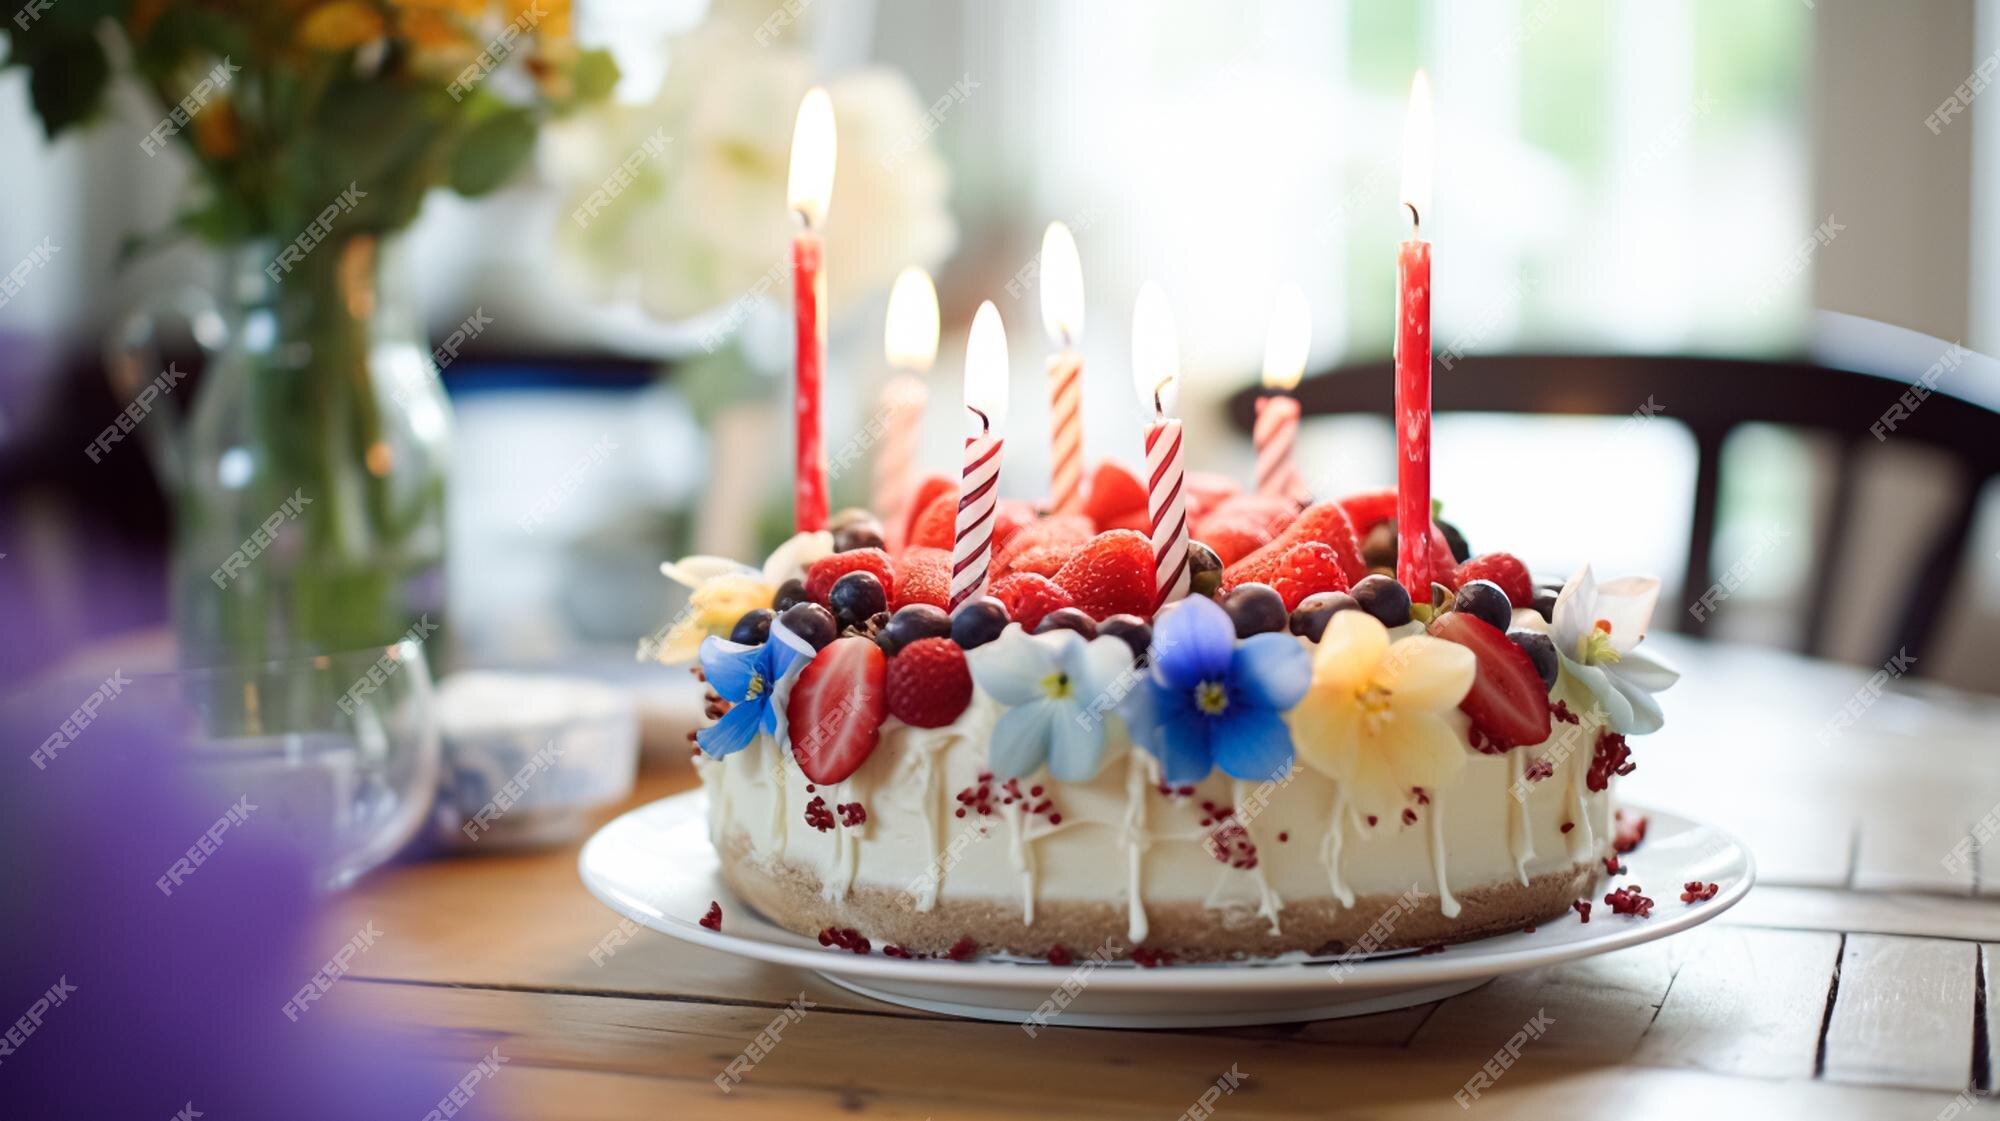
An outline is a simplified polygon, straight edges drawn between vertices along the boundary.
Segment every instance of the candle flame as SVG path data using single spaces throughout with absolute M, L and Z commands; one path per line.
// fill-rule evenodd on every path
M 1287 391 L 1297 387 L 1309 355 L 1312 329 L 1310 312 L 1302 291 L 1296 285 L 1286 284 L 1278 290 L 1268 328 L 1261 383 L 1268 390 Z
M 884 329 L 884 347 L 887 360 L 892 366 L 920 373 L 928 372 L 935 360 L 939 338 L 939 312 L 936 291 L 930 276 L 922 267 L 908 266 L 899 274 L 890 295 Z
M 1413 79 L 1403 139 L 1402 166 L 1402 204 L 1412 212 L 1413 226 L 1431 213 L 1435 140 L 1435 128 L 1431 89 L 1426 72 L 1419 70 Z
M 996 306 L 990 300 L 982 303 L 975 315 L 967 340 L 964 381 L 965 408 L 981 417 L 982 429 L 1001 426 L 1005 418 L 1008 402 L 1009 376 L 1007 344 L 1003 323 Z
M 1141 288 L 1134 306 L 1132 334 L 1132 360 L 1135 387 L 1142 403 L 1152 406 L 1156 415 L 1163 416 L 1171 409 L 1179 382 L 1180 364 L 1176 332 L 1171 309 L 1164 292 L 1156 282 L 1148 281 Z
M 1059 345 L 1068 347 L 1081 336 L 1084 314 L 1084 296 L 1080 262 L 1075 241 L 1067 226 L 1060 221 L 1050 223 L 1045 233 L 1040 254 L 1040 284 L 1042 315 L 1048 335 Z
M 836 159 L 836 126 L 830 99 L 823 87 L 812 87 L 802 100 L 796 119 L 789 167 L 788 206 L 803 218 L 809 228 L 819 226 L 825 219 L 833 183 Z

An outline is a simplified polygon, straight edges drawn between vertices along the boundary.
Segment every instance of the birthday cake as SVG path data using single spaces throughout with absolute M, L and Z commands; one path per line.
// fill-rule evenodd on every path
M 1100 955 L 1154 963 L 1428 947 L 1520 929 L 1567 914 L 1636 838 L 1614 808 L 1618 777 L 1633 769 L 1628 739 L 1661 726 L 1656 694 L 1676 678 L 1641 642 L 1658 594 L 1657 580 L 1597 580 L 1587 566 L 1562 585 L 1539 585 L 1510 553 L 1473 553 L 1450 524 L 1434 520 L 1418 540 L 1431 592 L 1414 602 L 1397 574 L 1399 538 L 1393 491 L 1309 504 L 1285 495 L 1241 494 L 1217 478 L 1188 474 L 1186 594 L 1160 604 L 1145 485 L 1122 466 L 1098 464 L 1072 513 L 1052 514 L 1009 500 L 995 506 L 987 586 L 950 612 L 958 486 L 944 477 L 922 483 L 896 526 L 856 510 L 786 542 L 759 568 L 702 556 L 663 566 L 692 596 L 657 656 L 698 662 L 712 723 L 691 735 L 722 876 L 736 897 L 772 920 L 832 948 L 916 957 L 1000 953 L 1064 960 Z

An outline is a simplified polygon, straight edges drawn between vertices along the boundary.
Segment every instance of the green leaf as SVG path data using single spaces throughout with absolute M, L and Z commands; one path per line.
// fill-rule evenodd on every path
M 478 122 L 465 132 L 450 160 L 449 181 L 452 188 L 462 195 L 475 196 L 486 193 L 504 184 L 526 161 L 533 149 L 536 135 L 536 123 L 532 114 L 524 110 L 510 109 Z
M 49 42 L 34 57 L 30 86 L 31 98 L 48 136 L 53 139 L 63 130 L 87 120 L 100 106 L 109 78 L 109 61 L 94 36 L 83 34 Z

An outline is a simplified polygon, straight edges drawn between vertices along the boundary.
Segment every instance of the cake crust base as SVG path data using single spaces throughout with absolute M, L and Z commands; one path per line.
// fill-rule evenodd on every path
M 1457 917 L 1444 917 L 1437 895 L 1423 892 L 1407 903 L 1403 895 L 1383 893 L 1357 896 L 1350 907 L 1330 898 L 1287 902 L 1278 916 L 1279 931 L 1253 907 L 1211 908 L 1195 901 L 1147 905 L 1146 949 L 1184 961 L 1213 961 L 1274 956 L 1299 950 L 1315 956 L 1339 955 L 1357 946 L 1373 951 L 1415 948 L 1463 942 L 1512 931 L 1561 916 L 1590 890 L 1603 865 L 1593 860 L 1531 877 L 1528 883 L 1481 884 L 1452 892 L 1461 907 Z M 940 955 L 969 936 L 982 952 L 1038 957 L 1061 944 L 1079 961 L 1094 954 L 1120 960 L 1132 956 L 1125 902 L 1037 901 L 1032 925 L 1025 922 L 1019 899 L 972 900 L 940 898 L 930 911 L 919 913 L 901 890 L 856 882 L 842 899 L 826 899 L 818 871 L 805 865 L 756 859 L 745 834 L 726 834 L 719 848 L 723 879 L 733 893 L 769 919 L 796 933 L 812 937 L 828 927 L 855 929 L 877 946 L 892 944 L 914 953 Z

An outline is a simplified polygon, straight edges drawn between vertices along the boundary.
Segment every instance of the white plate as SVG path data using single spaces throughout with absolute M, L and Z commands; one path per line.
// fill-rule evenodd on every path
M 616 912 L 657 931 L 712 949 L 817 972 L 834 983 L 878 1000 L 935 1012 L 1005 1022 L 1038 1021 L 1058 1026 L 1153 1028 L 1279 1023 L 1372 1013 L 1421 1003 L 1469 990 L 1497 976 L 1625 948 L 1691 928 L 1720 914 L 1747 894 L 1754 877 L 1751 854 L 1724 830 L 1653 810 L 1644 844 L 1623 858 L 1630 871 L 1616 882 L 1648 884 L 1656 903 L 1650 918 L 1614 915 L 1598 896 L 1587 925 L 1572 914 L 1549 920 L 1532 933 L 1513 933 L 1451 946 L 1431 955 L 1407 951 L 1354 960 L 1290 958 L 1145 969 L 1124 962 L 1063 965 L 990 958 L 968 962 L 909 960 L 829 949 L 771 923 L 734 897 L 723 884 L 706 830 L 706 794 L 698 789 L 638 808 L 608 823 L 584 845 L 579 861 L 580 876 L 589 890 Z M 1720 885 L 1715 899 L 1691 906 L 1679 902 L 1680 886 L 1693 879 Z M 715 933 L 697 924 L 713 900 L 724 907 L 724 931 Z M 1055 1016 L 1047 1005 L 1061 989 L 1073 995 Z

